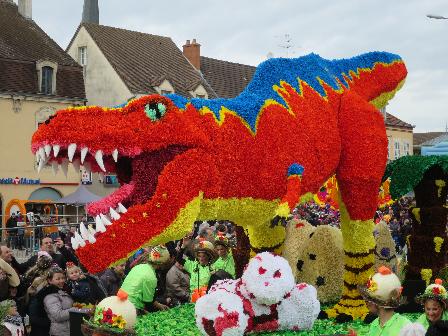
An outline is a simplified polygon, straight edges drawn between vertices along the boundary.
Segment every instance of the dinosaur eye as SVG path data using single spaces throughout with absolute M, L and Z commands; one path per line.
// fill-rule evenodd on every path
M 153 121 L 156 121 L 160 119 L 165 115 L 166 111 L 166 106 L 162 103 L 150 103 L 152 104 L 147 104 L 145 107 L 145 112 L 148 117 Z

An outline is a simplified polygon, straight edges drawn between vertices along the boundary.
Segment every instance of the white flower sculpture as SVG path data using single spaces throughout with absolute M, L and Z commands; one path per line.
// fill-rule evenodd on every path
M 208 294 L 198 300 L 195 308 L 196 324 L 203 335 L 242 335 L 252 332 L 282 330 L 299 330 L 310 329 L 313 325 L 320 310 L 320 304 L 317 298 L 317 293 L 315 287 L 303 283 L 296 285 L 291 269 L 287 261 L 283 258 L 267 252 L 263 252 L 255 256 L 249 263 L 241 279 L 219 281 L 211 289 Z

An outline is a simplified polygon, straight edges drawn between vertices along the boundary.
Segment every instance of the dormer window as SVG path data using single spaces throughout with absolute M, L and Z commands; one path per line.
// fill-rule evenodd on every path
M 158 94 L 165 95 L 175 93 L 175 91 L 173 85 L 166 79 L 165 78 L 159 86 L 154 86 L 154 88 Z
M 207 99 L 208 98 L 208 94 L 206 90 L 205 89 L 202 84 L 201 84 L 197 86 L 195 90 L 190 92 L 191 96 L 194 97 L 203 99 Z
M 43 94 L 51 95 L 56 93 L 56 83 L 57 67 L 57 63 L 49 61 L 38 61 L 36 64 L 36 69 L 38 73 L 38 84 L 39 92 Z
M 50 66 L 46 66 L 42 68 L 42 77 L 41 88 L 41 92 L 45 94 L 51 94 L 53 93 L 52 89 L 53 73 L 53 68 L 49 67 Z

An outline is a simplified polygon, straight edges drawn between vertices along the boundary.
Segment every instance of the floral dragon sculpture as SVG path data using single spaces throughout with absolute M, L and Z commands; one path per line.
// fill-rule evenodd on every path
M 383 118 L 379 111 L 403 84 L 407 73 L 405 65 L 399 56 L 383 52 L 372 52 L 348 59 L 327 60 L 313 54 L 294 59 L 271 59 L 259 64 L 252 80 L 240 95 L 232 99 L 187 99 L 177 95 L 150 95 L 135 99 L 118 109 L 93 106 L 74 107 L 59 111 L 38 128 L 32 139 L 32 150 L 40 160 L 39 169 L 46 165 L 67 167 L 69 160 L 76 166 L 82 164 L 93 172 L 115 172 L 121 185 L 119 189 L 105 198 L 89 205 L 88 212 L 96 218 L 96 231 L 86 229 L 83 224 L 73 240 L 80 260 L 92 272 L 97 272 L 125 258 L 141 247 L 181 238 L 191 232 L 194 220 L 224 219 L 233 221 L 247 230 L 253 251 L 274 250 L 280 247 L 285 237 L 284 220 L 299 202 L 310 199 L 327 179 L 335 174 L 339 184 L 345 257 L 344 289 L 342 300 L 327 312 L 332 316 L 345 312 L 356 318 L 364 314 L 366 309 L 356 286 L 365 283 L 372 272 L 374 261 L 373 215 L 376 209 L 378 193 L 387 160 L 387 140 Z

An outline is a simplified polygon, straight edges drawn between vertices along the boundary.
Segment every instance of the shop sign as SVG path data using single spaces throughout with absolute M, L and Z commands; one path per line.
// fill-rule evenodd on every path
M 40 179 L 33 179 L 14 177 L 16 178 L 0 178 L 0 184 L 13 184 L 17 185 L 21 184 L 24 185 L 39 185 L 40 183 Z

